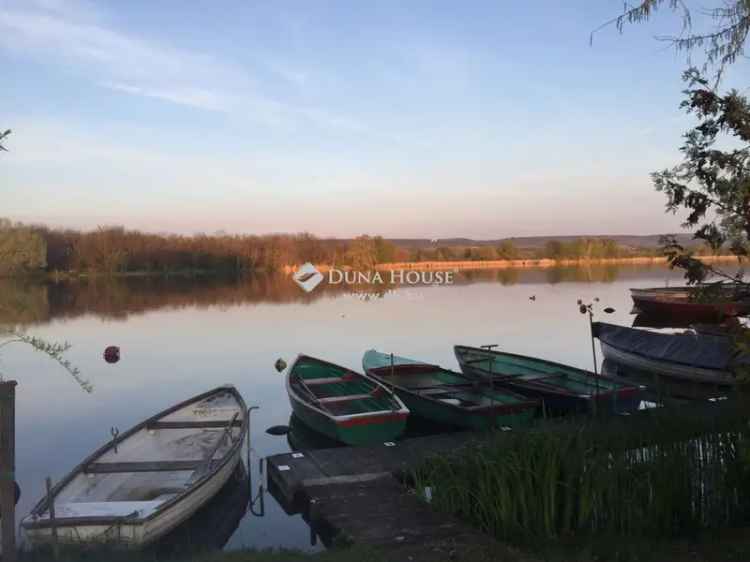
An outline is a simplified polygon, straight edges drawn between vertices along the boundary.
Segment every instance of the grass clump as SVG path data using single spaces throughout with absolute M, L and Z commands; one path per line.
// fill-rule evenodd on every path
M 499 539 L 524 544 L 608 536 L 658 539 L 692 536 L 705 530 L 750 524 L 750 464 L 747 453 L 750 435 L 746 413 L 733 406 L 698 415 L 691 409 L 662 411 L 611 424 L 570 425 L 519 433 L 501 433 L 495 440 L 466 450 L 463 455 L 430 459 L 411 474 L 419 494 L 429 488 L 431 501 L 436 508 L 456 515 Z

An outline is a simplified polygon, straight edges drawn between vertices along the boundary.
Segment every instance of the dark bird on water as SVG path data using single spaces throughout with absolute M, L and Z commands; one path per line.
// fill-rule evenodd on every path
M 267 428 L 266 433 L 270 435 L 278 436 L 285 435 L 291 431 L 289 427 L 285 425 L 278 425 Z
M 536 296 L 534 295 L 533 295 L 529 297 L 529 300 L 534 301 L 536 300 Z

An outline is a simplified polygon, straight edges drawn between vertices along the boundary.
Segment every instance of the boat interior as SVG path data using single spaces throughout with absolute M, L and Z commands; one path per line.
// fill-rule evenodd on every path
M 606 377 L 596 377 L 578 369 L 537 361 L 532 362 L 523 357 L 506 354 L 494 354 L 490 355 L 470 351 L 462 354 L 461 360 L 465 363 L 478 368 L 485 372 L 494 376 L 511 378 L 536 385 L 563 388 L 571 393 L 582 394 L 590 393 L 598 387 L 599 391 L 615 390 L 623 387 L 621 383 Z
M 56 519 L 75 518 L 121 517 L 145 518 L 161 505 L 187 489 L 225 457 L 241 434 L 245 412 L 234 394 L 228 390 L 218 392 L 173 412 L 145 426 L 111 447 L 100 456 L 87 464 L 55 495 L 54 502 Z M 47 519 L 50 513 L 46 510 L 35 519 Z
M 359 374 L 331 364 L 311 360 L 298 362 L 292 371 L 291 384 L 299 396 L 334 416 L 342 416 L 354 414 L 396 410 L 401 408 L 400 403 L 389 393 L 373 381 Z
M 392 384 L 440 401 L 469 409 L 478 409 L 505 404 L 517 403 L 520 399 L 504 391 L 492 389 L 487 382 L 472 380 L 465 376 L 433 365 L 414 363 L 409 363 L 372 369 L 372 373 L 378 376 L 387 384 Z

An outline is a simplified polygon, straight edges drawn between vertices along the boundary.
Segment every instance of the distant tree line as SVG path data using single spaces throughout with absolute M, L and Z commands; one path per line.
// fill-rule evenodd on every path
M 364 235 L 351 240 L 323 240 L 308 233 L 292 234 L 249 235 L 203 234 L 188 236 L 145 233 L 120 227 L 100 227 L 91 231 L 60 229 L 14 223 L 6 219 L 0 219 L 0 276 L 25 275 L 44 272 L 116 274 L 203 273 L 237 274 L 260 271 L 272 271 L 306 262 L 352 267 L 363 271 L 382 263 L 431 261 L 473 261 L 537 259 L 578 260 L 659 255 L 658 250 L 630 248 L 618 244 L 613 240 L 598 238 L 581 238 L 566 242 L 550 239 L 543 248 L 519 248 L 510 240 L 505 240 L 496 245 L 464 246 L 443 246 L 420 248 L 403 248 L 381 237 Z
M 223 234 L 183 236 L 145 233 L 120 227 L 100 227 L 91 231 L 52 229 L 45 226 L 31 226 L 0 219 L 0 275 L 7 276 L 52 272 L 118 274 L 133 273 L 215 273 L 240 274 L 245 272 L 278 270 L 286 266 L 307 262 L 346 265 L 362 268 L 385 262 L 408 258 L 408 254 L 398 252 L 395 245 L 378 237 L 362 236 L 352 241 L 322 240 L 310 234 L 230 235 Z

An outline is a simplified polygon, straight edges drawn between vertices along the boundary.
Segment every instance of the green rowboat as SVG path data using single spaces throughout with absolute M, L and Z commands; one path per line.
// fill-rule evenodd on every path
M 594 411 L 596 407 L 608 412 L 623 412 L 638 408 L 643 387 L 615 377 L 598 375 L 582 369 L 538 358 L 467 346 L 455 346 L 455 354 L 463 373 L 479 380 L 491 380 L 496 384 L 528 397 L 542 400 L 549 414 Z
M 534 417 L 538 402 L 502 388 L 493 388 L 485 383 L 479 383 L 460 373 L 444 369 L 438 366 L 370 350 L 363 355 L 363 367 L 367 375 L 394 390 L 413 414 L 436 422 L 463 428 L 480 430 L 526 424 Z
M 294 414 L 309 427 L 330 438 L 351 445 L 358 445 L 390 441 L 400 436 L 404 430 L 409 411 L 397 396 L 381 384 L 360 374 L 340 366 L 304 355 L 299 355 L 287 374 L 286 387 Z

